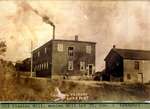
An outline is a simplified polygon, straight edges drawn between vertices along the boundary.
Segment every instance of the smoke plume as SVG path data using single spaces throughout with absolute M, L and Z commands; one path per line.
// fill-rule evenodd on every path
M 55 26 L 53 22 L 52 22 L 48 16 L 40 14 L 37 10 L 32 8 L 30 4 L 29 4 L 25 1 L 20 1 L 19 3 L 18 1 L 18 6 L 22 7 L 24 11 L 33 11 L 34 12 L 43 19 L 44 22 L 51 25 L 51 26 Z

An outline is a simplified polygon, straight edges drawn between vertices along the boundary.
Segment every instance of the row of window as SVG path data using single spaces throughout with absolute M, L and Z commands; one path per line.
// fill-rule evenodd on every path
M 139 61 L 135 61 L 134 64 L 134 68 L 135 70 L 139 70 L 140 65 L 139 67 Z M 117 61 L 116 66 L 119 66 L 119 62 L 118 63 Z
M 74 61 L 69 61 L 68 64 L 68 70 L 73 70 L 74 69 L 73 62 Z M 81 61 L 80 64 L 80 71 L 85 71 L 85 62 Z
M 48 66 L 49 68 L 48 63 L 49 62 L 46 62 L 41 64 L 35 65 L 34 70 L 35 71 L 48 70 Z
M 44 51 L 46 55 L 47 53 L 47 48 L 45 46 Z M 40 51 L 38 51 L 38 57 L 40 57 Z
M 35 65 L 34 70 L 35 71 L 48 70 L 48 66 L 49 68 L 48 63 L 49 62 L 46 62 L 41 64 Z M 80 71 L 85 71 L 85 62 L 81 61 L 80 64 Z M 68 70 L 73 70 L 74 69 L 73 65 L 73 61 L 69 61 L 68 64 Z
M 74 54 L 74 47 L 68 47 L 68 56 L 73 56 Z M 63 44 L 57 44 L 57 51 L 62 52 L 63 52 Z M 92 48 L 91 50 L 91 46 L 86 46 L 86 53 L 91 54 Z M 47 48 L 45 46 L 44 51 L 46 55 L 47 53 Z M 40 57 L 40 51 L 38 51 L 37 56 Z
M 61 43 L 57 44 L 57 51 L 62 52 L 63 52 L 64 46 L 63 48 L 63 44 L 59 44 Z M 91 54 L 92 50 L 91 46 L 87 45 L 89 46 L 86 46 L 86 53 Z M 68 47 L 68 53 L 71 55 L 73 55 L 74 47 Z

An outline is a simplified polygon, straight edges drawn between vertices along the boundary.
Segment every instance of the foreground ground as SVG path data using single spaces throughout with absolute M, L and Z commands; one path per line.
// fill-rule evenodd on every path
M 7 63 L 4 64 L 0 63 L 0 100 L 3 101 L 9 101 L 13 100 L 17 101 L 51 101 L 55 100 L 55 96 L 54 96 L 56 93 L 55 89 L 56 87 L 64 94 L 77 93 L 75 94 L 82 93 L 86 93 L 88 96 L 88 100 L 92 100 L 97 101 L 97 100 L 104 101 L 104 100 L 111 101 L 141 101 L 150 100 L 150 85 L 148 84 L 134 84 L 116 83 L 102 82 L 90 81 L 86 81 L 60 80 L 54 80 L 39 78 L 35 78 L 25 77 L 19 76 L 11 64 Z

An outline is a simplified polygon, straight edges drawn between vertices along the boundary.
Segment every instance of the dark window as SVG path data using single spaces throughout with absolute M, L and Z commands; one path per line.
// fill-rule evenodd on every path
M 133 67 L 137 70 L 139 70 L 139 62 L 137 61 L 135 61 L 135 66 Z
M 130 80 L 131 79 L 131 75 L 129 74 L 127 74 L 127 79 Z
M 74 48 L 72 47 L 68 47 L 68 56 L 73 56 L 74 55 L 74 51 L 73 53 Z

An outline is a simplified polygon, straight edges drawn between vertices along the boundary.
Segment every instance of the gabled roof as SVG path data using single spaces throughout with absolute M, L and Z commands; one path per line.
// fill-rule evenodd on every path
M 123 59 L 138 60 L 150 60 L 150 51 L 146 50 L 140 50 L 128 49 L 124 49 L 112 48 L 110 52 L 109 53 L 106 57 L 105 60 L 108 56 L 109 55 L 113 54 L 111 53 L 114 52 L 120 55 Z

